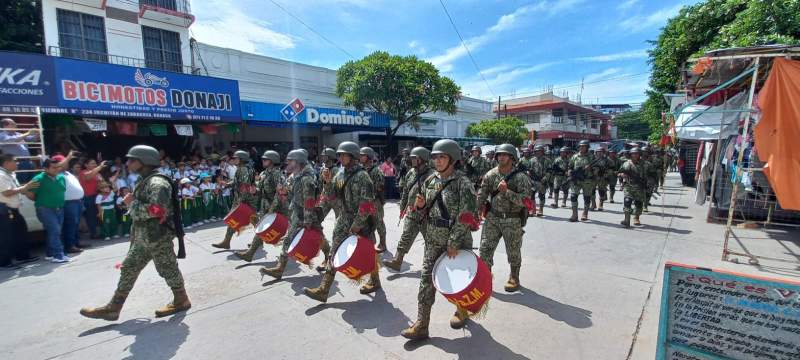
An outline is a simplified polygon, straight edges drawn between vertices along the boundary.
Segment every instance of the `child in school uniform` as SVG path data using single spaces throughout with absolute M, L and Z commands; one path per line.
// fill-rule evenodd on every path
M 193 223 L 196 227 L 205 223 L 204 218 L 204 210 L 202 202 L 202 195 L 198 186 L 198 177 L 193 177 L 195 178 L 190 178 L 191 182 L 190 187 L 192 194 L 193 199 L 192 201 L 193 205 L 192 210 Z
M 230 210 L 231 206 L 231 189 L 225 184 L 225 175 L 219 175 L 217 178 L 217 191 L 219 192 L 220 196 L 219 206 L 220 210 L 218 214 L 220 218 L 224 218 Z
M 201 174 L 202 182 L 200 185 L 201 196 L 204 209 L 204 218 L 202 218 L 208 222 L 216 219 L 216 202 L 214 198 L 214 191 L 216 187 L 215 183 L 211 182 L 211 176 L 206 173 Z
M 186 170 L 186 166 L 183 162 L 179 162 L 177 166 L 178 166 L 177 170 L 173 172 L 173 179 L 176 181 L 182 181 L 182 179 L 187 178 L 187 180 L 190 176 L 190 172 Z
M 193 200 L 194 196 L 191 187 L 191 182 L 188 178 L 184 178 L 180 180 L 181 189 L 180 192 L 181 206 L 181 210 L 184 229 L 185 228 L 189 229 L 192 228 L 193 220 Z
M 123 187 L 120 189 L 120 193 L 116 200 L 116 205 L 117 211 L 119 215 L 119 234 L 124 237 L 128 236 L 130 232 L 131 223 L 132 223 L 130 214 L 128 212 L 128 207 L 124 201 L 124 197 L 131 192 L 128 187 Z
M 101 236 L 106 240 L 110 240 L 112 237 L 117 238 L 118 236 L 116 231 L 117 226 L 115 204 L 115 195 L 113 191 L 111 191 L 111 185 L 106 182 L 101 182 L 98 186 L 99 193 L 96 197 L 95 203 L 98 210 L 98 217 L 101 223 Z

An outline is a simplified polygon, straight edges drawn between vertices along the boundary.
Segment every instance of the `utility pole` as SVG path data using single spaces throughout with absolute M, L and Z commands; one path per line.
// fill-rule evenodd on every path
M 501 96 L 498 96 L 497 114 L 497 120 L 501 119 L 500 118 L 500 114 L 501 100 Z

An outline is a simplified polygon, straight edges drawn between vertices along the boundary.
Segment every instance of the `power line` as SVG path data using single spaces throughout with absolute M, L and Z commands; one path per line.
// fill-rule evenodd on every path
M 466 44 L 455 23 L 448 11 L 443 1 L 444 0 L 439 0 L 442 7 L 454 30 L 458 36 L 462 45 L 463 46 L 477 71 L 490 93 L 494 96 L 494 93 L 485 77 L 484 76 L 482 71 L 478 65 Z
M 268 0 L 272 3 L 304 26 L 309 30 L 348 56 L 352 59 L 356 59 L 353 55 L 340 46 L 317 31 L 307 24 L 300 18 L 289 11 L 277 2 L 274 0 Z
M 584 86 L 587 84 L 592 84 L 606 82 L 608 81 L 625 79 L 639 77 L 649 74 L 649 72 L 641 72 L 643 73 L 630 74 L 621 76 L 602 79 L 586 82 L 581 83 L 577 83 L 555 87 L 548 89 L 551 91 L 553 90 L 566 89 L 576 87 Z M 521 95 L 531 95 L 542 94 L 550 91 L 531 91 L 530 92 L 518 93 L 508 93 L 503 96 L 513 96 L 517 97 Z

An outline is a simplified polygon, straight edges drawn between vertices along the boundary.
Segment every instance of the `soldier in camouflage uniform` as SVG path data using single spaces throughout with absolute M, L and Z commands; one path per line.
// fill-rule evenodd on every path
M 523 166 L 528 169 L 532 168 L 531 167 L 532 156 L 532 152 L 530 148 L 526 148 L 522 151 L 523 157 L 523 158 L 519 160 L 519 164 Z
M 640 220 L 640 216 L 642 212 L 646 194 L 647 192 L 646 167 L 644 163 L 640 158 L 640 153 L 638 148 L 633 148 L 630 152 L 631 158 L 622 165 L 619 174 L 624 180 L 624 211 L 625 217 L 621 224 L 627 228 L 630 228 L 630 221 L 632 210 L 632 205 L 635 205 L 634 220 L 634 225 L 641 225 Z
M 481 148 L 477 146 L 473 146 L 471 153 L 472 156 L 468 159 L 466 164 L 467 172 L 469 175 L 470 180 L 471 180 L 476 188 L 480 185 L 480 181 L 485 173 L 492 168 L 489 163 L 487 159 L 481 156 Z
M 653 160 L 650 155 L 650 148 L 647 146 L 645 146 L 640 149 L 641 156 L 641 160 L 644 164 L 645 170 L 646 175 L 647 185 L 644 202 L 643 212 L 649 212 L 650 198 L 651 200 L 652 196 L 658 185 L 658 174 L 656 166 Z
M 288 261 L 288 250 L 293 240 L 301 229 L 314 229 L 322 231 L 322 208 L 318 206 L 319 190 L 316 173 L 308 161 L 308 154 L 301 149 L 291 150 L 287 155 L 287 165 L 286 170 L 292 173 L 292 182 L 290 198 L 290 221 L 288 231 L 282 239 L 282 249 L 277 266 L 271 268 L 263 267 L 259 270 L 261 274 L 268 275 L 277 279 L 281 279 Z M 325 256 L 326 263 L 330 252 L 330 247 L 323 234 L 321 241 L 321 250 Z
M 485 176 L 478 195 L 479 213 L 486 216 L 482 231 L 480 249 L 480 258 L 492 269 L 494 253 L 502 236 L 505 243 L 506 251 L 511 271 L 510 276 L 505 286 L 506 292 L 513 292 L 519 289 L 519 274 L 522 260 L 521 255 L 522 237 L 524 233 L 524 226 L 527 221 L 528 213 L 532 209 L 531 190 L 533 186 L 529 177 L 522 171 L 515 169 L 516 155 L 516 149 L 510 144 L 503 144 L 497 147 L 496 155 L 499 165 L 488 172 Z
M 323 178 L 325 187 L 334 187 L 328 193 L 335 192 L 342 205 L 341 211 L 336 220 L 333 232 L 333 241 L 329 256 L 332 257 L 345 239 L 353 234 L 367 235 L 374 232 L 376 210 L 374 204 L 374 187 L 369 175 L 358 163 L 360 152 L 359 146 L 353 142 L 348 141 L 340 144 L 337 149 L 339 160 L 344 169 L 340 171 L 331 179 L 330 174 Z M 329 295 L 329 291 L 334 279 L 335 273 L 332 264 L 329 260 L 326 264 L 326 269 L 319 287 L 310 289 L 303 289 L 306 295 L 321 302 L 326 302 Z M 377 267 L 371 274 L 368 283 L 361 287 L 360 292 L 365 295 L 374 292 L 381 288 Z
M 371 147 L 361 147 L 359 156 L 361 165 L 369 174 L 374 186 L 374 192 L 375 196 L 374 205 L 376 209 L 376 228 L 379 239 L 376 249 L 377 253 L 382 253 L 386 251 L 386 228 L 384 220 L 384 214 L 385 194 L 384 190 L 385 184 L 385 178 L 379 167 L 375 164 L 377 160 L 377 154 Z M 369 236 L 374 242 L 374 232 Z
M 409 148 L 403 148 L 401 152 L 399 163 L 398 171 L 396 179 L 396 184 L 398 191 L 402 192 L 403 191 L 402 187 L 404 186 L 403 181 L 402 181 L 405 176 L 411 169 L 413 167 L 409 155 Z
M 336 164 L 336 151 L 331 148 L 324 148 L 322 156 L 322 162 L 319 173 L 318 184 L 323 184 L 323 179 L 325 173 L 338 171 Z M 320 199 L 320 205 L 322 209 L 321 219 L 324 220 L 332 209 L 336 218 L 339 215 L 341 202 L 337 201 L 336 200 L 335 194 L 329 194 L 325 193 L 323 188 L 323 193 Z
M 409 252 L 412 245 L 417 236 L 421 231 L 419 214 L 413 211 L 412 205 L 424 182 L 434 171 L 428 165 L 430 158 L 430 151 L 423 147 L 415 147 L 411 152 L 410 158 L 412 163 L 413 168 L 408 172 L 403 180 L 403 191 L 401 195 L 400 207 L 401 211 L 400 216 L 403 220 L 403 229 L 394 259 L 382 262 L 385 266 L 396 271 L 400 271 L 404 256 Z M 423 238 L 425 234 L 423 231 Z
M 254 209 L 258 209 L 255 181 L 255 176 L 253 168 L 249 164 L 250 158 L 247 152 L 239 150 L 235 152 L 232 159 L 233 163 L 237 168 L 233 181 L 228 184 L 232 187 L 233 199 L 231 209 L 236 208 L 239 204 L 243 202 L 249 205 Z M 220 243 L 212 244 L 214 248 L 230 249 L 230 243 L 235 232 L 234 228 L 227 227 L 225 238 Z M 251 220 L 257 221 L 255 218 Z
M 629 160 L 629 151 L 630 150 L 622 148 L 624 149 L 619 152 L 619 157 L 620 169 L 623 164 Z M 624 187 L 624 179 L 620 177 L 618 177 L 619 186 L 619 190 L 622 191 Z
M 140 174 L 142 179 L 130 194 L 126 195 L 123 201 L 128 205 L 132 221 L 130 238 L 131 244 L 125 259 L 122 264 L 119 281 L 115 292 L 111 300 L 107 305 L 96 308 L 82 308 L 79 313 L 86 317 L 113 321 L 118 319 L 120 311 L 140 272 L 152 260 L 158 273 L 172 290 L 174 297 L 173 301 L 161 309 L 154 311 L 157 318 L 188 310 L 191 304 L 184 288 L 184 280 L 179 269 L 172 241 L 176 234 L 173 219 L 173 212 L 180 210 L 173 208 L 174 191 L 170 180 L 156 171 L 160 157 L 157 149 L 144 145 L 136 145 L 128 151 L 127 167 L 130 172 Z
M 418 320 L 410 327 L 402 331 L 401 336 L 414 340 L 427 338 L 431 309 L 435 300 L 435 290 L 432 283 L 432 273 L 436 260 L 444 254 L 452 258 L 456 256 L 459 249 L 472 249 L 472 231 L 477 230 L 478 222 L 474 215 L 477 210 L 473 183 L 460 171 L 455 168 L 462 157 L 461 149 L 455 141 L 443 138 L 435 143 L 432 152 L 436 173 L 426 179 L 422 186 L 423 191 L 417 195 L 413 205 L 413 211 L 418 212 L 422 222 L 425 244 L 423 265 L 418 296 Z M 466 313 L 457 310 L 449 322 L 452 328 L 462 328 L 468 316 Z M 446 213 L 442 213 L 442 208 L 447 209 Z
M 559 195 L 563 192 L 561 207 L 566 207 L 566 201 L 568 197 L 569 185 L 567 174 L 570 159 L 569 158 L 570 148 L 566 147 L 560 148 L 559 157 L 555 159 L 551 168 L 554 179 L 553 182 L 554 201 L 551 205 L 552 208 L 558 208 Z
M 621 160 L 617 156 L 617 152 L 613 149 L 608 152 L 609 169 L 606 173 L 606 181 L 608 185 L 609 193 L 609 203 L 615 203 L 614 198 L 615 193 L 618 180 L 618 173 L 622 164 Z
M 584 206 L 581 221 L 587 221 L 589 209 L 591 205 L 591 200 L 594 188 L 594 183 L 593 172 L 591 164 L 593 160 L 592 155 L 588 153 L 589 143 L 587 140 L 581 140 L 579 144 L 579 152 L 570 158 L 567 175 L 570 177 L 570 198 L 572 210 L 572 215 L 569 221 L 575 223 L 578 219 L 578 198 L 579 194 L 583 193 Z M 575 172 L 583 170 L 583 177 L 579 179 L 575 177 Z
M 608 189 L 609 185 L 608 178 L 609 174 L 615 174 L 619 169 L 614 167 L 614 162 L 610 158 L 606 156 L 606 149 L 602 147 L 595 151 L 595 164 L 592 168 L 594 171 L 595 187 L 599 195 L 599 205 L 597 209 L 599 211 L 603 211 L 604 202 L 608 199 Z
M 257 191 L 256 193 L 258 206 L 257 211 L 258 220 L 271 213 L 279 213 L 288 217 L 288 213 L 279 204 L 276 200 L 278 188 L 284 181 L 280 166 L 280 156 L 277 152 L 270 150 L 266 150 L 262 156 L 262 164 L 264 169 L 259 175 L 256 182 Z M 252 261 L 253 257 L 257 250 L 263 247 L 263 241 L 255 234 L 247 251 L 236 251 L 236 256 L 248 262 Z
M 487 171 L 497 166 L 497 161 L 495 157 L 495 153 L 497 153 L 493 150 L 489 150 L 488 152 L 487 150 L 486 158 L 488 163 L 488 167 Z
M 551 180 L 550 170 L 552 166 L 552 162 L 548 158 L 544 156 L 544 147 L 541 145 L 536 145 L 534 149 L 535 156 L 525 165 L 531 178 L 533 193 L 529 196 L 533 199 L 538 194 L 538 209 L 535 215 L 539 217 L 543 216 L 543 211 L 545 200 L 545 196 L 547 185 Z

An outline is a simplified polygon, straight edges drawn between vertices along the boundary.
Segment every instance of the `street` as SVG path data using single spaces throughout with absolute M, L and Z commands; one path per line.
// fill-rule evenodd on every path
M 607 204 L 604 212 L 591 212 L 587 223 L 568 223 L 569 209 L 545 207 L 545 218 L 529 218 L 523 243 L 522 292 L 509 294 L 502 290 L 509 273 L 504 246 L 495 253 L 494 295 L 485 318 L 469 320 L 464 330 L 453 330 L 447 325 L 454 308 L 438 293 L 432 314 L 429 341 L 408 342 L 398 334 L 416 318 L 417 296 L 423 248 L 420 236 L 407 256 L 401 274 L 381 268 L 382 290 L 371 296 L 360 295 L 357 288 L 338 273 L 327 304 L 320 304 L 303 295 L 303 287 L 317 287 L 321 278 L 315 270 L 291 261 L 282 282 L 260 277 L 258 267 L 275 263 L 279 248 L 266 245 L 266 260 L 260 251 L 252 264 L 237 259 L 231 252 L 246 247 L 254 233 L 250 228 L 233 241 L 231 251 L 221 251 L 210 246 L 225 234 L 221 221 L 188 230 L 187 259 L 179 261 L 193 307 L 187 313 L 156 320 L 152 311 L 172 299 L 169 289 L 150 264 L 143 272 L 116 322 L 87 319 L 78 314 L 80 307 L 106 304 L 113 292 L 120 272 L 115 266 L 123 260 L 128 244 L 126 239 L 93 242 L 94 246 L 62 266 L 41 261 L 20 269 L 0 271 L 0 302 L 6 331 L 0 342 L 8 359 L 252 359 L 413 359 L 654 359 L 664 263 L 670 261 L 764 276 L 798 280 L 800 272 L 796 264 L 762 262 L 759 267 L 720 261 L 724 226 L 705 222 L 707 207 L 694 204 L 694 189 L 680 186 L 678 174 L 671 173 L 662 192 L 664 199 L 653 200 L 649 213 L 642 216 L 643 226 L 627 230 L 618 225 L 622 217 L 622 192 L 615 193 L 616 204 Z M 796 261 L 800 247 L 796 230 L 737 230 L 741 243 L 732 240 L 732 248 Z M 400 236 L 398 203 L 388 203 L 385 208 L 389 250 L 382 258 L 390 258 Z M 328 239 L 331 235 L 334 219 L 332 212 L 323 224 Z M 477 248 L 479 232 L 473 234 Z

